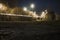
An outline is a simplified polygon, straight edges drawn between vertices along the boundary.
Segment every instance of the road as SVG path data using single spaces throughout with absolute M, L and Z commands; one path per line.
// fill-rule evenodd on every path
M 60 39 L 59 35 L 60 37 L 60 24 L 55 23 L 51 23 L 50 21 L 50 23 L 46 22 L 0 22 L 0 36 L 1 40 L 56 40 Z

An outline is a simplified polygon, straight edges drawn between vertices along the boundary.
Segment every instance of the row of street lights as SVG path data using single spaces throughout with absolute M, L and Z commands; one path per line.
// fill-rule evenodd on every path
M 38 18 L 43 18 L 43 20 L 46 16 L 47 12 L 47 10 L 43 11 L 42 12 L 40 16 L 37 15 L 36 12 L 33 11 L 34 7 L 35 9 L 35 4 L 30 4 L 30 8 L 33 10 L 31 11 L 27 9 L 29 8 L 25 7 L 22 9 L 27 12 L 30 11 L 28 12 L 33 14 L 33 17 L 37 18 L 40 17 Z
M 35 8 L 35 4 L 31 4 L 30 7 L 30 8 L 34 9 Z M 27 7 L 23 7 L 23 10 L 26 11 L 28 10 Z

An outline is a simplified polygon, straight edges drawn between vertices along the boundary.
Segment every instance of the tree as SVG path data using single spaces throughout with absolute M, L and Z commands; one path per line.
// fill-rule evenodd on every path
M 48 15 L 48 20 L 50 20 L 54 21 L 56 18 L 55 12 L 53 11 L 48 11 L 47 17 Z

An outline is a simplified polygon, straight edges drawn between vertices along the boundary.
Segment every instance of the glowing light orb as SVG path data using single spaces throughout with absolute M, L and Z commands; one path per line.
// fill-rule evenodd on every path
M 27 11 L 27 8 L 25 7 L 22 9 L 25 11 Z
M 36 6 L 33 4 L 31 4 L 30 7 L 33 8 Z

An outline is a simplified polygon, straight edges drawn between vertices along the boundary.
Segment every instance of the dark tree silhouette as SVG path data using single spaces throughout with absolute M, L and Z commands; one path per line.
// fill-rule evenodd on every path
M 50 20 L 54 21 L 56 18 L 55 12 L 53 11 L 48 11 L 48 16 Z

